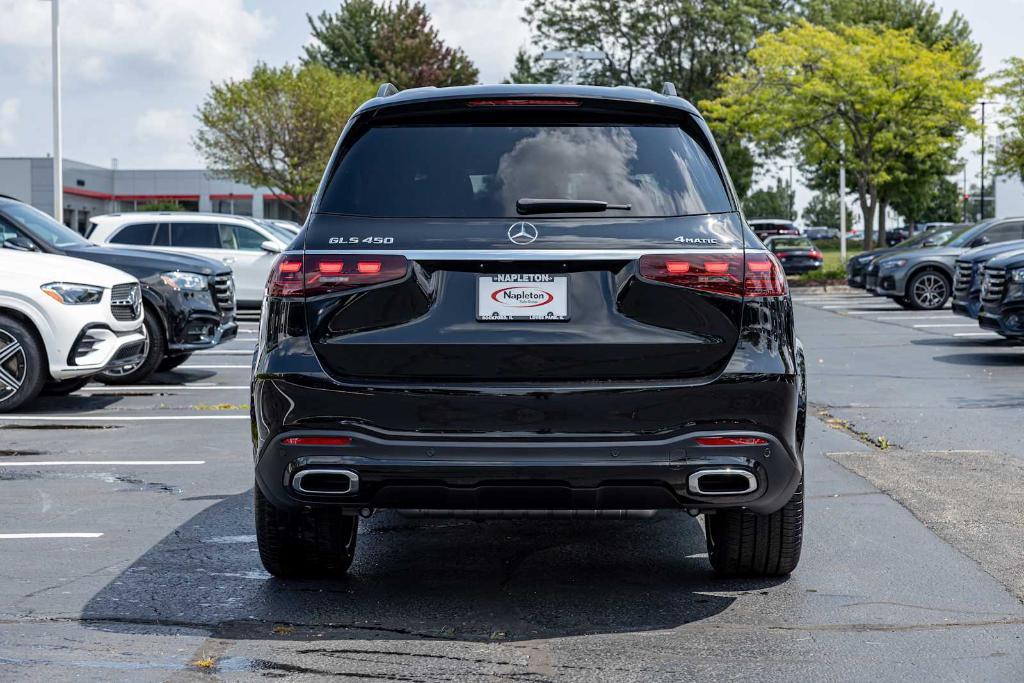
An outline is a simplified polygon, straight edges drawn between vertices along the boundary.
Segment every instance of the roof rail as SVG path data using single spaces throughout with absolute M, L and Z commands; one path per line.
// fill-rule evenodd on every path
M 389 82 L 380 85 L 376 93 L 376 97 L 388 97 L 397 94 L 398 90 L 396 86 Z
M 661 93 L 666 96 L 674 97 L 678 95 L 674 83 L 667 81 L 663 83 Z

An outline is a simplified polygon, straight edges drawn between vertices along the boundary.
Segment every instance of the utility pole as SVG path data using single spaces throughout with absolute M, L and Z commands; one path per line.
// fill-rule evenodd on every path
M 839 143 L 840 158 L 839 173 L 839 200 L 840 222 L 840 249 L 841 263 L 845 264 L 847 260 L 847 235 L 845 198 L 846 192 L 845 153 L 845 140 L 841 139 Z
M 981 135 L 981 170 L 980 193 L 980 215 L 979 220 L 985 220 L 985 162 L 986 140 L 986 129 L 985 108 L 991 101 L 981 100 L 981 124 L 982 128 Z
M 52 62 L 52 90 L 53 142 L 53 215 L 56 222 L 63 223 L 63 175 L 62 152 L 61 101 L 61 64 L 60 41 L 60 15 L 59 0 L 50 0 L 52 8 L 51 22 Z
M 968 223 L 968 207 L 969 191 L 968 186 L 967 163 L 965 158 L 963 166 L 963 182 L 962 205 L 962 223 Z
M 795 192 L 794 191 L 794 178 L 793 174 L 794 164 L 787 165 L 789 173 L 788 200 L 789 220 L 795 220 L 794 211 Z

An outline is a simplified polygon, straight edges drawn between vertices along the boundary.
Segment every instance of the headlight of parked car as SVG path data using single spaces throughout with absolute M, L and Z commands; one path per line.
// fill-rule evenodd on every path
M 1024 283 L 1024 268 L 1018 268 L 1010 271 L 1010 278 L 1012 282 L 1017 283 Z
M 62 304 L 71 305 L 96 304 L 101 301 L 103 292 L 102 287 L 81 284 L 60 282 L 43 284 L 40 289 L 47 295 Z
M 203 276 L 195 273 L 176 271 L 161 274 L 161 280 L 170 287 L 175 290 L 190 291 L 204 291 L 207 287 L 207 279 Z
M 905 266 L 907 263 L 907 259 L 887 259 L 889 260 L 884 260 L 879 263 L 879 270 L 889 270 Z

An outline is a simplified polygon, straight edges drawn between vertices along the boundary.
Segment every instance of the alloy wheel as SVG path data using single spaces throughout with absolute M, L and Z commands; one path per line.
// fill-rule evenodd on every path
M 936 274 L 926 273 L 915 280 L 913 288 L 913 295 L 915 300 L 921 307 L 930 309 L 939 307 L 948 297 L 948 287 L 944 278 Z
M 6 400 L 18 392 L 25 380 L 28 370 L 25 352 L 20 342 L 12 335 L 4 330 L 0 330 L 0 401 Z

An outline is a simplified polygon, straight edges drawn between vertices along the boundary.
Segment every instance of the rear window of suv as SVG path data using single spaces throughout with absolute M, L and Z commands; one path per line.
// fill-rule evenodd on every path
M 572 214 L 576 217 L 605 216 L 652 217 L 724 212 L 731 211 L 728 193 L 715 165 L 698 143 L 679 127 L 660 125 L 572 125 L 550 126 L 420 125 L 371 128 L 354 142 L 335 169 L 318 208 L 320 212 L 377 217 L 516 217 L 516 200 L 524 198 L 596 200 L 631 205 L 631 210 L 611 210 L 595 214 Z

